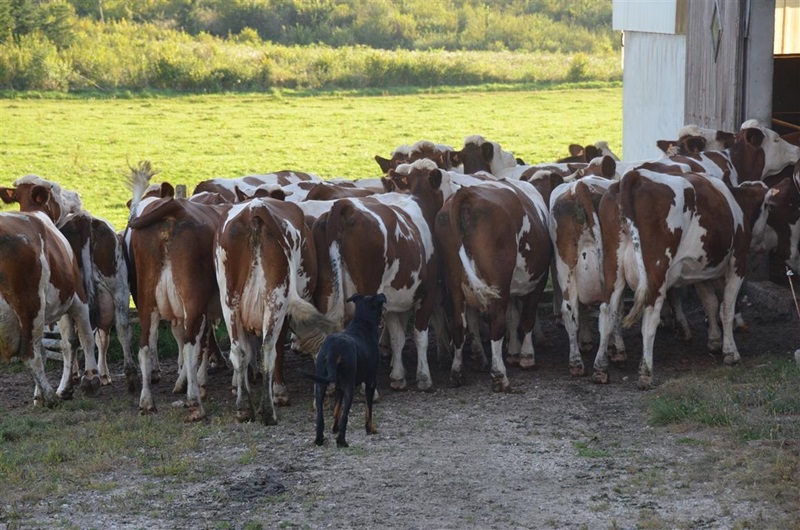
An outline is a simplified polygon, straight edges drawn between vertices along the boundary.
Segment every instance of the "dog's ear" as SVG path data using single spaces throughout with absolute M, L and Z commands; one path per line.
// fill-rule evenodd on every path
M 349 299 L 348 297 L 347 302 L 351 302 L 356 303 L 363 298 L 364 298 L 364 296 L 360 294 L 353 294 Z
M 376 295 L 374 299 L 376 300 L 374 301 L 380 305 L 382 305 L 386 303 L 386 298 L 385 294 L 381 293 L 377 295 Z

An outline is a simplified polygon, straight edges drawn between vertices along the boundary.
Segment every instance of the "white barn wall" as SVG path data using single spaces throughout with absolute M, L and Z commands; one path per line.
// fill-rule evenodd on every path
M 661 152 L 656 146 L 656 141 L 662 139 L 675 139 L 678 131 L 683 126 L 685 103 L 684 99 L 686 50 L 685 36 L 633 31 L 626 31 L 624 40 L 623 99 L 623 160 L 630 161 L 652 159 L 660 156 Z

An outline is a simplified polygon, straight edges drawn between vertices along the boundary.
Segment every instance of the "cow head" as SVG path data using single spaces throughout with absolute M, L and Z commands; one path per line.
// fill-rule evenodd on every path
M 34 175 L 27 175 L 14 182 L 15 188 L 1 188 L 0 197 L 5 203 L 17 202 L 20 206 L 20 211 L 27 212 L 43 211 L 58 227 L 63 225 L 69 215 L 79 212 L 82 208 L 80 196 L 75 192 L 63 189 L 57 184 Z
M 412 163 L 399 165 L 396 169 L 390 170 L 386 177 L 382 179 L 385 191 L 397 191 L 407 193 L 415 197 L 427 219 L 430 215 L 429 223 L 442 206 L 443 200 L 442 187 L 443 174 L 441 169 L 432 161 L 428 159 L 421 159 Z
M 743 123 L 737 138 L 737 144 L 741 140 L 754 148 L 763 150 L 764 156 L 763 168 L 761 174 L 757 179 L 760 180 L 781 170 L 785 167 L 796 163 L 800 158 L 800 147 L 792 144 L 783 139 L 774 131 L 763 126 L 756 120 L 748 120 Z
M 400 164 L 408 162 L 411 150 L 411 148 L 407 145 L 400 145 L 392 153 L 389 159 L 377 155 L 374 157 L 380 168 L 381 168 L 382 174 L 386 175 L 390 169 L 394 169 Z
M 476 173 L 480 171 L 485 171 L 497 176 L 503 172 L 503 170 L 515 167 L 517 163 L 513 154 L 504 150 L 495 142 L 486 141 L 482 136 L 469 136 L 465 140 L 464 146 L 457 156 L 458 160 L 462 163 L 464 172 L 468 174 Z

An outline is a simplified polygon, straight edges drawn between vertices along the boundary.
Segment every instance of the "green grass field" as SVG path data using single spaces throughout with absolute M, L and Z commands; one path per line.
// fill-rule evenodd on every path
M 8 186 L 21 176 L 32 172 L 81 193 L 86 208 L 95 215 L 108 219 L 119 229 L 125 224 L 130 193 L 125 184 L 127 167 L 147 158 L 160 172 L 156 179 L 187 185 L 190 192 L 199 180 L 292 169 L 315 173 L 323 177 L 367 178 L 380 175 L 374 155 L 388 156 L 395 147 L 424 139 L 461 147 L 465 136 L 477 134 L 496 141 L 529 163 L 548 162 L 566 155 L 568 143 L 592 143 L 603 139 L 621 156 L 622 88 L 610 88 L 531 91 L 491 91 L 372 96 L 328 95 L 299 97 L 280 93 L 104 99 L 80 98 L 0 99 L 0 185 Z

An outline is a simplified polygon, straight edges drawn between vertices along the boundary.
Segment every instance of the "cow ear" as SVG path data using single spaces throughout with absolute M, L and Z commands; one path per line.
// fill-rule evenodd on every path
M 602 154 L 599 149 L 592 145 L 588 145 L 584 150 L 584 155 L 587 162 L 588 162 L 598 157 Z
M 4 203 L 9 204 L 15 202 L 16 192 L 15 188 L 0 187 L 0 198 Z
M 161 198 L 174 198 L 175 192 L 174 188 L 171 184 L 167 182 L 163 182 L 160 187 L 159 193 Z
M 584 148 L 582 146 L 575 144 L 570 144 L 568 148 L 568 150 L 571 156 L 574 157 L 582 156 L 584 152 Z
M 747 142 L 755 147 L 760 147 L 762 144 L 765 137 L 763 132 L 759 129 L 755 128 L 748 128 L 745 132 L 745 138 Z
M 661 140 L 657 140 L 656 144 L 659 149 L 666 154 L 669 154 L 670 150 L 673 146 L 675 143 L 675 141 Z
M 49 189 L 43 186 L 36 185 L 32 188 L 31 193 L 31 198 L 37 205 L 44 206 L 49 199 L 50 195 Z
M 735 142 L 736 134 L 723 131 L 717 131 L 715 139 L 722 144 L 724 149 L 731 147 Z
M 522 158 L 518 157 L 514 159 L 517 165 L 526 165 L 525 161 Z
M 381 169 L 382 173 L 385 174 L 389 171 L 391 167 L 390 168 L 391 161 L 378 155 L 374 157 L 376 161 Z
M 292 193 L 293 192 L 288 192 L 288 194 L 285 190 L 278 188 L 274 189 L 269 192 L 269 196 L 274 199 L 285 201 L 286 197 Z
M 706 145 L 706 139 L 701 136 L 692 136 L 685 139 L 685 146 L 686 150 L 690 153 L 695 154 L 702 152 Z
M 437 168 L 433 170 L 430 174 L 428 178 L 430 184 L 433 189 L 439 189 L 441 185 L 442 181 L 442 174 L 441 170 Z
M 492 160 L 494 156 L 494 145 L 490 142 L 484 142 L 481 146 L 481 153 L 484 160 L 488 162 Z
M 236 202 L 242 202 L 250 199 L 250 197 L 245 194 L 238 186 L 234 186 L 234 191 L 236 198 Z
M 387 177 L 382 177 L 381 182 L 383 186 L 385 192 L 392 192 L 397 191 L 397 188 L 395 183 L 391 178 Z
M 608 179 L 613 179 L 615 175 L 616 171 L 616 163 L 612 157 L 607 155 L 602 158 L 601 167 L 601 172 L 604 177 Z

